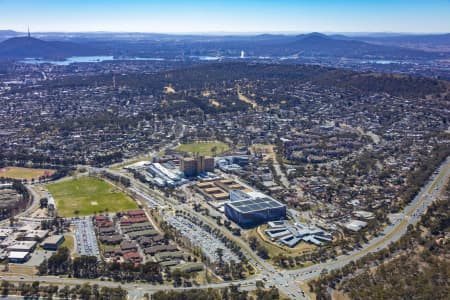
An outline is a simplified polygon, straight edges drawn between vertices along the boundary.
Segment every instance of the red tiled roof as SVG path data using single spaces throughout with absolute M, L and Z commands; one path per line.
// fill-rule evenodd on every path
M 134 260 L 139 259 L 141 258 L 138 252 L 128 252 L 123 254 L 124 259 L 129 259 Z
M 145 216 L 145 214 L 144 210 L 129 210 L 131 211 L 127 211 L 126 214 L 129 216 Z
M 109 218 L 106 216 L 100 215 L 98 215 L 94 217 L 95 221 L 109 221 Z
M 120 222 L 122 223 L 120 224 L 128 224 L 141 223 L 148 222 L 148 221 L 147 217 L 143 216 L 144 217 L 121 218 Z

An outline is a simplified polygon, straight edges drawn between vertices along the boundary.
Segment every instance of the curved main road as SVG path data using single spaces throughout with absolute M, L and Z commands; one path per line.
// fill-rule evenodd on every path
M 25 185 L 31 197 L 31 203 L 24 211 L 19 213 L 14 216 L 15 220 L 26 216 L 35 210 L 39 205 L 40 197 L 32 187 L 31 185 Z M 4 225 L 7 223 L 9 223 L 9 219 L 5 219 L 5 220 L 0 221 L 0 225 Z
M 398 241 L 406 232 L 408 225 L 414 225 L 418 222 L 421 215 L 425 212 L 427 207 L 434 201 L 444 188 L 450 176 L 450 158 L 448 158 L 438 169 L 432 178 L 420 191 L 409 205 L 403 210 L 402 217 L 390 225 L 386 227 L 381 235 L 373 239 L 367 244 L 360 249 L 353 251 L 346 255 L 341 256 L 334 260 L 324 263 L 318 264 L 298 270 L 292 271 L 285 271 L 288 275 L 301 281 L 309 280 L 319 276 L 323 269 L 332 270 L 341 268 L 352 261 L 355 261 L 369 253 L 373 253 L 387 247 L 392 242 Z
M 411 203 L 403 210 L 402 217 L 391 225 L 387 226 L 379 237 L 373 239 L 361 248 L 346 255 L 340 256 L 334 260 L 304 268 L 297 270 L 279 270 L 264 260 L 260 258 L 244 243 L 239 243 L 247 257 L 256 267 L 261 274 L 256 277 L 251 279 L 190 287 L 189 288 L 181 287 L 176 288 L 168 285 L 131 284 L 125 284 L 121 286 L 129 291 L 130 299 L 140 299 L 144 293 L 151 293 L 162 290 L 178 290 L 198 288 L 222 288 L 227 286 L 239 284 L 244 288 L 253 289 L 257 280 L 265 277 L 269 285 L 274 285 L 279 288 L 282 292 L 296 299 L 309 299 L 301 291 L 298 284 L 314 278 L 318 277 L 323 269 L 330 270 L 338 269 L 370 253 L 376 252 L 386 247 L 392 242 L 399 240 L 406 232 L 408 225 L 417 223 L 420 217 L 441 192 L 445 188 L 445 184 L 448 180 L 450 176 L 450 158 L 446 158 L 448 159 L 441 165 L 428 182 L 420 191 Z M 12 281 L 39 281 L 43 283 L 50 283 L 58 285 L 73 284 L 94 283 L 100 286 L 117 286 L 118 282 L 112 282 L 96 280 L 90 280 L 61 278 L 52 276 L 33 277 L 17 276 L 4 276 L 0 278 Z M 232 239 L 238 242 L 240 239 Z

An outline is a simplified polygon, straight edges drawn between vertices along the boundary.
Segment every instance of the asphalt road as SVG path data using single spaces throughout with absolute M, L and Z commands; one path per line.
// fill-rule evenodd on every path
M 433 202 L 443 189 L 450 175 L 450 158 L 438 168 L 439 173 L 433 176 L 431 180 L 423 187 L 414 199 L 403 211 L 403 217 L 398 219 L 395 223 L 386 227 L 380 236 L 371 240 L 360 249 L 339 257 L 335 260 L 324 263 L 318 264 L 298 270 L 289 271 L 285 273 L 299 281 L 306 281 L 318 277 L 323 269 L 332 270 L 341 268 L 347 264 L 360 258 L 369 253 L 373 253 L 387 247 L 392 242 L 399 240 L 406 232 L 408 225 L 415 225 L 419 220 L 421 215 L 425 212 L 427 207 Z
M 256 280 L 261 280 L 265 278 L 266 286 L 276 286 L 283 293 L 295 299 L 310 299 L 299 289 L 299 283 L 308 281 L 319 276 L 324 269 L 328 271 L 341 268 L 352 261 L 356 260 L 372 252 L 376 252 L 388 246 L 391 242 L 396 241 L 405 233 L 409 224 L 414 224 L 418 222 L 419 218 L 425 211 L 427 206 L 437 197 L 444 185 L 450 175 L 450 158 L 440 166 L 435 174 L 421 190 L 411 203 L 403 210 L 403 217 L 398 219 L 394 224 L 387 226 L 379 237 L 373 239 L 361 248 L 328 262 L 315 265 L 297 270 L 279 270 L 264 260 L 258 257 L 245 241 L 231 234 L 206 217 L 194 211 L 187 205 L 182 205 L 182 208 L 188 211 L 198 218 L 214 227 L 219 229 L 229 238 L 237 242 L 240 246 L 247 258 L 259 270 L 259 275 L 252 279 L 240 281 L 237 283 L 244 284 L 255 284 Z M 173 199 L 163 199 L 164 197 L 146 189 L 147 191 L 167 203 L 172 203 Z M 237 282 L 231 282 L 218 285 L 208 285 L 201 287 L 219 287 L 228 286 Z
M 14 216 L 15 219 L 18 219 L 26 216 L 37 208 L 39 204 L 40 198 L 39 196 L 30 185 L 25 185 L 31 196 L 32 200 L 31 199 L 32 202 L 24 211 Z M 9 225 L 9 219 L 5 219 L 0 222 L 0 225 L 4 225 L 8 223 Z
M 245 242 L 219 227 L 228 237 L 238 242 L 248 259 L 258 270 L 260 274 L 251 279 L 190 287 L 181 287 L 175 288 L 169 285 L 127 284 L 120 285 L 129 292 L 129 299 L 140 299 L 143 294 L 163 290 L 181 290 L 197 288 L 222 288 L 227 286 L 240 284 L 242 289 L 254 289 L 257 280 L 264 279 L 266 286 L 274 285 L 283 293 L 295 299 L 310 299 L 299 289 L 299 283 L 308 281 L 319 276 L 324 268 L 328 271 L 341 268 L 347 264 L 360 258 L 369 253 L 378 251 L 388 246 L 391 242 L 396 241 L 405 234 L 408 225 L 417 223 L 420 217 L 441 192 L 450 175 L 450 158 L 448 158 L 439 168 L 410 204 L 404 209 L 403 214 L 394 224 L 387 226 L 379 237 L 373 239 L 359 249 L 330 261 L 297 270 L 279 270 L 264 260 L 258 257 Z M 51 283 L 56 285 L 77 284 L 89 283 L 112 287 L 117 286 L 118 282 L 62 278 L 51 276 L 40 277 L 10 276 L 0 276 L 0 279 L 18 282 L 23 281 L 39 281 L 43 283 Z M 195 212 L 188 205 L 182 207 L 209 224 L 217 226 L 214 222 Z M 140 192 L 146 192 L 146 189 L 139 188 Z M 163 198 L 158 194 L 159 199 Z M 136 183 L 133 178 L 132 183 Z

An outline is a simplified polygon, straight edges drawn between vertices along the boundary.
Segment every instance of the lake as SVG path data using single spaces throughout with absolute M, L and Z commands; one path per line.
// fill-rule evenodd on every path
M 75 56 L 60 60 L 53 60 L 34 58 L 27 58 L 21 61 L 22 63 L 33 64 L 44 64 L 44 63 L 64 66 L 69 65 L 75 63 L 91 63 L 107 61 L 133 60 L 152 61 L 164 61 L 164 58 L 156 58 L 134 57 L 125 57 L 103 56 Z

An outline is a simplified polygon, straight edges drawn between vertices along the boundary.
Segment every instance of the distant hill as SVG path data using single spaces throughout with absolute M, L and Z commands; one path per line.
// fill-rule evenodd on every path
M 117 75 L 116 80 L 122 84 L 134 89 L 144 88 L 154 91 L 161 91 L 170 84 L 175 84 L 174 90 L 201 89 L 205 86 L 216 86 L 230 81 L 253 80 L 267 80 L 277 82 L 289 82 L 304 83 L 309 82 L 324 88 L 332 86 L 349 90 L 353 90 L 368 94 L 379 93 L 387 93 L 391 95 L 402 97 L 422 97 L 444 93 L 450 90 L 450 85 L 446 82 L 428 78 L 396 74 L 361 73 L 345 69 L 328 68 L 315 65 L 293 64 L 264 64 L 240 62 L 215 62 L 206 64 L 201 64 L 154 74 L 133 74 Z M 88 78 L 84 77 L 66 77 L 46 83 L 48 87 L 77 86 L 91 86 L 111 84 L 111 75 L 96 75 Z
M 6 40 L 0 43 L 0 58 L 16 59 L 33 57 L 34 58 L 64 58 L 72 56 L 95 55 L 100 53 L 100 51 L 89 45 L 87 45 L 69 42 L 53 41 L 46 41 L 31 37 L 15 37 Z
M 219 36 L 197 35 L 172 35 L 125 33 L 121 35 L 109 33 L 85 34 L 47 35 L 44 40 L 31 37 L 13 37 L 0 43 L 0 58 L 19 59 L 29 57 L 54 58 L 65 58 L 71 56 L 96 55 L 135 56 L 146 57 L 161 57 L 170 59 L 183 56 L 216 56 L 239 57 L 243 49 L 247 58 L 259 56 L 272 57 L 285 57 L 296 56 L 301 57 L 328 58 L 382 59 L 393 60 L 449 58 L 450 54 L 442 47 L 432 52 L 424 44 L 433 41 L 445 44 L 450 35 L 432 36 L 361 37 L 351 37 L 343 35 L 327 35 L 314 32 L 307 34 L 294 35 L 272 34 L 264 34 L 252 36 L 242 35 Z M 401 39 L 410 39 L 421 40 L 421 48 L 410 47 L 406 41 Z M 13 31 L 7 34 L 15 34 Z
M 433 34 L 411 35 L 413 34 L 407 35 L 392 36 L 384 37 L 370 37 L 372 36 L 364 37 L 358 37 L 357 39 L 361 40 L 372 41 L 394 42 L 409 43 L 429 43 L 442 44 L 446 44 L 450 46 L 450 33 L 445 34 Z
M 0 30 L 0 36 L 15 36 L 19 34 L 18 32 L 11 30 Z
M 448 33 L 446 34 L 429 34 L 415 35 L 411 34 L 407 35 L 387 36 L 364 36 L 356 37 L 355 39 L 366 42 L 370 43 L 374 43 L 382 45 L 388 45 L 392 46 L 403 47 L 433 51 L 450 52 L 450 34 Z
M 21 35 L 21 34 L 15 31 L 11 30 L 0 30 L 0 41 L 2 41 L 11 38 L 16 37 Z
M 298 36 L 296 40 L 285 46 L 291 51 L 299 51 L 300 54 L 307 55 L 333 56 L 350 57 L 358 57 L 362 58 L 366 57 L 393 58 L 421 58 L 429 56 L 429 54 L 425 52 L 391 46 L 377 45 L 361 41 L 351 39 L 335 38 L 317 33 Z
M 304 34 L 293 36 L 276 36 L 266 35 L 253 38 L 242 39 L 238 42 L 230 40 L 216 41 L 212 43 L 207 43 L 203 42 L 199 45 L 192 46 L 204 49 L 212 48 L 223 49 L 236 53 L 244 48 L 248 55 L 275 56 L 285 56 L 332 57 L 337 58 L 344 57 L 349 58 L 372 59 L 414 59 L 433 58 L 439 55 L 435 53 L 431 53 L 419 50 L 404 48 L 393 45 L 384 45 L 366 42 L 361 40 L 356 40 L 351 37 L 341 35 L 329 36 L 319 33 Z

